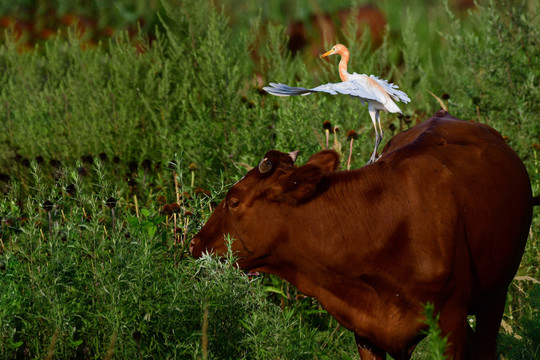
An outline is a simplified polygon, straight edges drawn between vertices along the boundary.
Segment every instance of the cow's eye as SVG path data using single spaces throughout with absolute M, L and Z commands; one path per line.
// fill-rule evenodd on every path
M 231 199 L 228 203 L 228 205 L 230 208 L 234 208 L 238 207 L 238 206 L 240 203 L 241 202 L 237 199 Z

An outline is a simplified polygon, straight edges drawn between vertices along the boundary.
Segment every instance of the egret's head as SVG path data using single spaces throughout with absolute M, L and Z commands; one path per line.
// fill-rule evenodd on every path
M 340 44 L 336 44 L 328 51 L 320 56 L 321 58 L 336 54 L 344 56 L 342 55 L 349 52 L 348 51 L 348 50 L 344 45 Z

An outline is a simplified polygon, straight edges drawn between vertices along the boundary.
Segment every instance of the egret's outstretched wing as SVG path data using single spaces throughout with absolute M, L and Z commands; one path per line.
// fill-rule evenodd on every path
M 263 87 L 264 90 L 273 95 L 278 96 L 289 96 L 304 95 L 308 95 L 313 92 L 309 89 L 304 88 L 300 87 L 291 87 L 280 83 L 278 84 L 274 83 L 270 83 L 268 87 Z
M 348 95 L 360 98 L 364 102 L 367 100 L 374 100 L 382 103 L 386 102 L 382 95 L 372 91 L 367 87 L 365 85 L 363 81 L 355 79 L 339 83 L 330 83 L 318 86 L 314 88 L 310 89 L 299 87 L 292 87 L 282 84 L 270 83 L 271 86 L 263 87 L 264 90 L 273 95 L 280 96 L 284 96 L 307 95 L 316 92 L 325 92 L 333 95 L 342 94 Z
M 382 94 L 368 87 L 363 79 L 353 79 L 338 83 L 331 83 L 319 86 L 310 90 L 320 92 L 325 92 L 329 93 L 333 95 L 340 94 L 351 95 L 349 96 L 357 97 L 364 101 L 370 100 L 374 100 L 384 104 L 386 100 Z

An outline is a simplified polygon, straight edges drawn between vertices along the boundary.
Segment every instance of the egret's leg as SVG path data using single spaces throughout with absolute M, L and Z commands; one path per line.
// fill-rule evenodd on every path
M 380 136 L 380 140 L 382 141 L 384 134 L 381 124 L 380 117 L 380 112 L 378 109 L 376 112 L 376 118 L 378 123 Z
M 374 150 L 369 161 L 368 160 L 368 164 L 375 162 L 376 158 L 376 152 L 381 140 L 379 133 L 377 129 L 377 123 L 379 111 L 373 109 L 369 109 L 369 113 L 372 120 L 373 125 L 376 137 Z

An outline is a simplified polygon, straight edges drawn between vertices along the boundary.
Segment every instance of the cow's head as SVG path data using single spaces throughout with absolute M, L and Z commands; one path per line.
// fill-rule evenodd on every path
M 265 154 L 259 165 L 247 173 L 244 178 L 231 187 L 226 196 L 197 235 L 191 240 L 190 249 L 193 256 L 200 257 L 203 252 L 208 251 L 223 255 L 227 249 L 225 239 L 228 235 L 233 239 L 232 250 L 239 258 L 238 264 L 246 270 L 259 268 L 278 246 L 279 242 L 287 238 L 287 229 L 295 225 L 290 223 L 290 214 L 296 208 L 316 197 L 318 193 L 324 189 L 325 176 L 337 169 L 339 162 L 339 156 L 334 150 L 324 150 L 312 156 L 305 165 L 298 167 L 294 164 L 299 151 L 288 153 L 271 150 Z

